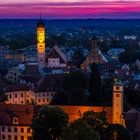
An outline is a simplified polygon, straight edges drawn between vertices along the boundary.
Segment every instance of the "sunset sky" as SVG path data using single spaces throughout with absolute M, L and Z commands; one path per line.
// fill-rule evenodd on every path
M 42 13 L 44 19 L 45 18 L 50 18 L 48 19 L 57 18 L 55 19 L 62 18 L 139 18 L 140 20 L 140 0 L 0 0 L 0 18 L 37 18 L 39 17 L 39 13 Z

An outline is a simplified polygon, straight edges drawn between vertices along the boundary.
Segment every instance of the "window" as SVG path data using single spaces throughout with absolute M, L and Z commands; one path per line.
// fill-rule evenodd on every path
M 21 140 L 24 140 L 24 136 L 21 136 Z
M 28 128 L 27 129 L 27 133 L 30 133 L 30 130 L 32 129 Z
M 21 97 L 23 97 L 23 93 L 21 93 Z
M 2 132 L 5 132 L 5 127 L 2 127 Z
M 38 102 L 40 102 L 40 99 L 38 99 Z
M 14 131 L 15 132 L 17 132 L 17 128 L 15 126 Z
M 11 137 L 11 135 L 8 135 L 8 140 L 12 140 Z
M 16 135 L 14 138 L 14 140 L 17 140 L 18 139 Z
M 116 97 L 119 97 L 119 94 L 116 94 Z
M 2 135 L 2 139 L 5 139 L 5 135 Z
M 31 137 L 27 137 L 27 140 L 31 140 Z
M 45 97 L 45 94 L 43 92 L 43 97 Z
M 11 127 L 8 127 L 8 132 L 11 132 Z
M 116 90 L 119 90 L 120 89 L 119 86 L 116 86 Z
M 24 131 L 24 128 L 21 128 L 21 133 L 25 132 Z
M 10 93 L 9 95 L 9 99 L 13 98 L 12 97 Z
M 17 98 L 17 94 L 15 94 L 15 98 Z

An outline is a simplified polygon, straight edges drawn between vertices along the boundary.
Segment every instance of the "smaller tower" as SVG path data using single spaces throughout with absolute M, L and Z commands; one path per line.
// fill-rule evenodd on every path
M 40 19 L 37 25 L 37 46 L 38 60 L 39 69 L 43 68 L 45 65 L 45 25 L 42 20 L 40 15 Z
M 116 80 L 115 81 L 113 87 L 113 118 L 112 122 L 116 124 L 119 124 L 124 125 L 123 112 L 123 86 L 122 82 L 118 79 Z

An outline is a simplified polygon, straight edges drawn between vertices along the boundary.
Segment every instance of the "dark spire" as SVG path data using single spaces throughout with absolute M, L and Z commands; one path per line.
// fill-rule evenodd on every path
M 97 42 L 98 38 L 95 36 L 93 36 L 92 41 L 92 49 L 97 47 Z
M 40 19 L 38 23 L 37 22 L 37 27 L 45 27 L 45 25 L 42 20 L 42 14 L 40 12 Z

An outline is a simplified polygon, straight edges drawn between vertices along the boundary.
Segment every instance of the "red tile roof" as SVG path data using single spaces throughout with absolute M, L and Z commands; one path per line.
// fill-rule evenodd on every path
M 17 125 L 28 126 L 32 124 L 32 120 L 34 112 L 34 107 L 31 105 L 17 105 L 9 104 L 11 105 L 5 104 L 0 104 L 0 124 L 3 125 L 14 125 L 13 122 L 13 117 L 18 117 L 19 119 L 19 124 Z

